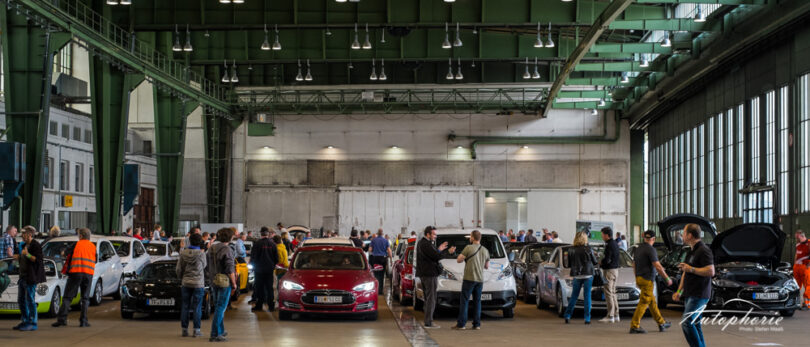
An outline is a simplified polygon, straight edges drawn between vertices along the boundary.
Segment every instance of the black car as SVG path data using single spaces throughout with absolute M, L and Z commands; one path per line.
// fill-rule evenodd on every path
M 515 278 L 517 294 L 520 297 L 527 303 L 533 303 L 536 289 L 538 266 L 542 263 L 547 261 L 552 253 L 557 247 L 567 245 L 559 243 L 529 243 L 521 248 L 519 252 L 514 256 L 510 253 L 510 260 L 515 271 L 513 273 Z
M 152 263 L 145 266 L 135 279 L 128 280 L 122 287 L 121 310 L 121 316 L 126 319 L 132 319 L 135 313 L 163 313 L 180 314 L 182 302 L 181 281 L 176 275 L 175 269 L 177 260 L 166 260 Z M 202 311 L 202 318 L 206 320 L 212 311 L 210 286 L 205 284 Z
M 507 257 L 510 262 L 514 266 L 513 261 L 518 258 L 519 253 L 523 247 L 529 244 L 525 242 L 503 242 L 504 247 L 506 251 Z
M 736 310 L 747 312 L 750 308 L 757 312 L 769 312 L 778 311 L 782 316 L 791 317 L 799 306 L 799 286 L 790 274 L 790 263 L 779 263 L 786 238 L 786 235 L 777 224 L 751 223 L 736 226 L 718 235 L 710 245 L 714 256 L 716 274 L 712 280 L 712 297 L 709 303 L 709 307 L 731 311 Z
M 656 285 L 658 292 L 658 298 L 657 303 L 660 308 L 664 308 L 669 304 L 683 304 L 680 302 L 673 302 L 672 295 L 679 286 L 681 273 L 677 265 L 685 261 L 690 249 L 689 247 L 684 245 L 681 232 L 687 224 L 693 223 L 699 225 L 702 231 L 702 240 L 706 245 L 710 245 L 716 236 L 717 232 L 714 223 L 701 216 L 693 214 L 676 214 L 665 218 L 657 223 L 659 228 L 660 237 L 666 250 L 662 250 L 656 247 L 660 262 L 665 271 L 674 283 L 668 287 L 665 281 L 661 276 L 656 276 Z

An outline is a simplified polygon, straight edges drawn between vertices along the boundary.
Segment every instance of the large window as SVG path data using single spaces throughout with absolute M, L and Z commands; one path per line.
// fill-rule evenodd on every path
M 716 184 L 716 201 L 717 205 L 716 214 L 716 218 L 724 218 L 724 198 L 725 194 L 724 187 L 724 163 L 725 165 L 724 156 L 724 151 L 726 143 L 724 115 L 721 113 L 716 116 L 717 137 L 716 146 L 716 164 L 717 169 Z
M 789 137 L 788 87 L 784 86 L 779 89 L 778 100 L 778 120 L 779 124 L 778 143 L 779 151 L 778 169 L 779 173 L 777 194 L 779 198 L 778 210 L 780 215 L 785 215 L 789 213 L 789 180 L 788 175 L 789 163 L 788 159 L 789 155 L 788 145 Z
M 716 165 L 715 154 L 715 135 L 716 131 L 715 124 L 716 117 L 710 117 L 707 122 L 707 141 L 706 146 L 708 150 L 707 157 L 707 175 L 706 190 L 707 196 L 706 212 L 705 214 L 710 220 L 715 218 L 714 208 L 715 204 L 715 169 Z
M 737 182 L 736 191 L 739 192 L 744 187 L 745 177 L 745 135 L 746 129 L 744 119 L 744 106 L 741 104 L 737 106 L 737 122 L 736 126 L 737 132 L 737 142 L 736 149 L 737 153 L 736 168 L 736 176 Z M 742 216 L 742 207 L 743 205 L 742 198 L 739 193 L 736 193 L 736 217 Z
M 69 190 L 70 176 L 69 169 L 70 171 L 70 163 L 67 161 L 60 161 L 60 185 L 59 189 L 63 191 Z
M 94 167 L 92 166 L 90 166 L 89 171 L 89 184 L 88 189 L 89 193 L 93 194 L 95 191 L 95 185 L 94 187 L 95 182 L 94 171 Z
M 749 101 L 750 109 L 751 131 L 751 175 L 751 182 L 757 183 L 761 182 L 760 161 L 761 152 L 760 151 L 760 97 L 754 97 Z
M 60 73 L 70 75 L 72 74 L 72 45 L 70 42 L 57 52 L 54 58 L 54 64 L 53 73 Z
M 800 182 L 798 191 L 802 192 L 799 201 L 800 208 L 802 212 L 810 211 L 810 145 L 807 143 L 810 142 L 810 73 L 800 77 L 798 85 L 799 107 L 798 106 L 799 116 L 799 139 L 797 142 L 799 145 L 799 178 Z
M 82 192 L 84 191 L 83 187 L 84 179 L 83 181 L 84 173 L 84 164 L 78 163 L 76 164 L 75 165 L 75 183 L 74 187 L 77 192 Z
M 51 189 L 54 188 L 54 179 L 55 163 L 54 158 L 48 156 L 47 161 L 47 176 L 45 180 L 45 188 Z
M 776 144 L 775 140 L 776 132 L 776 98 L 775 91 L 770 91 L 766 93 L 765 124 L 765 157 L 766 183 L 769 185 L 775 185 L 776 176 L 776 165 L 775 161 L 776 157 Z
M 699 208 L 696 213 L 703 216 L 707 214 L 705 196 L 706 179 L 705 170 L 706 166 L 705 162 L 706 150 L 706 139 L 705 135 L 706 129 L 705 123 L 702 123 L 698 128 L 699 149 L 698 151 L 699 155 L 698 162 L 698 172 L 700 172 L 699 179 L 699 189 L 698 198 Z
M 723 130 L 725 133 L 725 177 L 724 184 L 726 205 L 721 205 L 725 210 L 725 216 L 731 219 L 734 215 L 734 199 L 735 195 L 734 182 L 734 162 L 735 154 L 733 149 L 735 144 L 734 137 L 735 132 L 734 129 L 734 108 L 729 108 L 725 114 L 725 129 Z

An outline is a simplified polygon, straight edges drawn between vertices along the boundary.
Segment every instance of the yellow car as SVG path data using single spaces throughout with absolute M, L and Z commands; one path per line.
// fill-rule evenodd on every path
M 248 287 L 249 271 L 247 262 L 238 258 L 236 261 L 236 267 L 237 281 L 239 292 L 248 292 Z

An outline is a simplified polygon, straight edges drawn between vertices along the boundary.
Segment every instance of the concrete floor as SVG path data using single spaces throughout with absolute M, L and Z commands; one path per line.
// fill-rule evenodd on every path
M 577 314 L 568 326 L 550 310 L 537 310 L 534 306 L 522 303 L 517 306 L 515 319 L 502 319 L 499 312 L 485 313 L 481 331 L 454 331 L 449 328 L 456 322 L 454 312 L 440 312 L 435 322 L 443 327 L 437 330 L 424 331 L 419 328 L 409 331 L 425 339 L 416 339 L 413 345 L 430 345 L 434 342 L 442 346 L 522 346 L 540 343 L 547 346 L 579 346 L 583 344 L 598 346 L 685 346 L 685 341 L 678 325 L 681 312 L 677 310 L 663 310 L 664 316 L 675 324 L 669 332 L 658 333 L 652 318 L 645 318 L 641 326 L 654 331 L 644 335 L 627 335 L 630 317 L 626 315 L 620 323 L 609 325 L 596 322 L 602 315 L 596 311 L 591 326 L 582 325 L 582 316 Z M 412 345 L 401 330 L 400 325 L 408 332 L 408 323 L 421 322 L 424 314 L 395 304 L 389 309 L 381 295 L 379 320 L 373 322 L 347 319 L 308 319 L 280 322 L 277 315 L 266 312 L 253 314 L 244 294 L 234 309 L 227 312 L 225 323 L 231 346 L 382 346 L 391 347 Z M 147 346 L 152 347 L 189 345 L 205 342 L 210 331 L 210 320 L 203 321 L 203 332 L 206 338 L 181 338 L 179 323 L 175 318 L 138 316 L 133 320 L 120 319 L 118 302 L 106 298 L 102 305 L 90 308 L 91 328 L 77 328 L 78 313 L 72 311 L 68 328 L 50 328 L 53 318 L 40 319 L 40 330 L 36 332 L 18 332 L 10 329 L 19 322 L 17 317 L 0 317 L 0 341 L 7 346 Z M 712 346 L 808 346 L 807 336 L 803 334 L 810 320 L 810 312 L 805 311 L 783 321 L 780 332 L 746 332 L 730 325 L 724 332 L 719 326 L 704 327 L 707 343 Z

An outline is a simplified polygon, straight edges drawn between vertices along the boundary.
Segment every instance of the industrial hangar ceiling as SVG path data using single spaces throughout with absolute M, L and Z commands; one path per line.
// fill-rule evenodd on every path
M 634 103 L 664 79 L 678 75 L 678 66 L 699 57 L 701 52 L 737 25 L 779 3 L 769 0 L 571 0 L 461 0 L 455 1 L 429 0 L 345 1 L 323 0 L 168 1 L 64 0 L 54 6 L 40 0 L 6 0 L 11 5 L 20 4 L 49 19 L 55 10 L 81 19 L 81 12 L 92 11 L 158 51 L 228 91 L 217 98 L 232 105 L 232 110 L 278 113 L 425 112 L 475 112 L 496 110 L 542 115 L 549 109 L 610 109 L 630 111 Z M 79 41 L 87 38 L 74 34 Z

